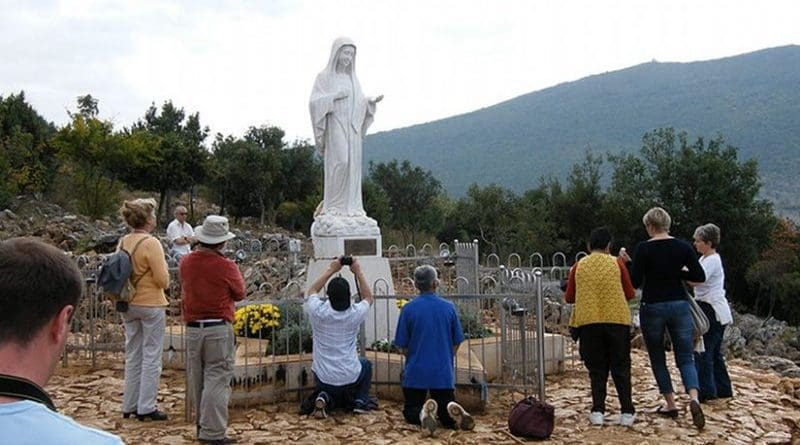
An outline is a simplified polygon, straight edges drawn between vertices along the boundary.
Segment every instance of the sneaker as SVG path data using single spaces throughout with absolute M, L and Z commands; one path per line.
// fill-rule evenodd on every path
M 423 406 L 420 413 L 420 422 L 423 433 L 427 434 L 427 435 L 432 438 L 438 425 L 436 414 L 438 409 L 438 405 L 436 401 L 432 399 L 427 399 Z
M 327 414 L 326 410 L 328 403 L 328 398 L 327 393 L 323 392 L 320 392 L 315 401 L 314 410 L 312 416 L 318 419 L 322 419 L 327 418 Z
M 474 430 L 475 422 L 472 416 L 459 404 L 455 402 L 448 402 L 447 409 L 448 413 L 455 422 L 456 429 L 467 430 Z
M 604 413 L 602 412 L 591 412 L 589 419 L 591 424 L 596 426 L 603 425 L 604 421 Z
M 355 400 L 353 412 L 355 414 L 363 414 L 368 413 L 369 409 L 366 403 L 362 401 L 357 399 L 358 400 Z
M 705 420 L 704 415 L 702 409 L 698 400 L 693 399 L 690 403 L 690 410 L 692 418 L 693 424 L 699 429 L 703 429 L 705 425 Z
M 633 425 L 635 418 L 635 414 L 631 413 L 622 413 L 620 417 L 619 422 L 620 425 L 629 427 Z

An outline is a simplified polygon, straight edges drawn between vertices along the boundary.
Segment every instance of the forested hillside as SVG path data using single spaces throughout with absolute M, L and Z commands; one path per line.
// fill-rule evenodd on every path
M 800 166 L 800 46 L 792 45 L 722 59 L 690 63 L 646 63 L 618 71 L 596 75 L 532 93 L 477 111 L 429 123 L 372 135 L 365 142 L 365 163 L 407 159 L 413 164 L 431 170 L 451 196 L 462 197 L 471 183 L 498 184 L 520 193 L 537 186 L 541 176 L 565 177 L 571 166 L 582 159 L 587 148 L 598 154 L 639 151 L 643 134 L 655 128 L 670 127 L 687 132 L 690 137 L 724 135 L 728 143 L 739 148 L 742 159 L 756 159 L 764 182 L 763 195 L 772 200 L 780 213 L 800 214 L 800 182 L 793 179 Z

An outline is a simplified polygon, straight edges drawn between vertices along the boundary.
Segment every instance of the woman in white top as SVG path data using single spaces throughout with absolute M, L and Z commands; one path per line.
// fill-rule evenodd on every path
M 705 352 L 695 354 L 695 360 L 699 381 L 700 390 L 699 398 L 701 402 L 719 398 L 728 398 L 733 396 L 731 381 L 725 363 L 724 355 L 722 351 L 722 342 L 725 326 L 732 322 L 732 315 L 726 296 L 724 285 L 725 276 L 720 256 L 716 251 L 720 241 L 720 230 L 718 226 L 710 223 L 697 227 L 694 233 L 694 245 L 696 249 L 702 256 L 699 260 L 706 274 L 706 281 L 702 283 L 690 283 L 695 288 L 695 297 L 710 322 L 710 328 L 703 338 L 705 346 Z

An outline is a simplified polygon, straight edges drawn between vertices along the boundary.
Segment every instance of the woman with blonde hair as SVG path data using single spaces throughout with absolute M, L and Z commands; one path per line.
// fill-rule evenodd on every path
M 153 198 L 125 201 L 120 209 L 120 213 L 132 231 L 121 239 L 118 248 L 126 250 L 131 255 L 132 269 L 130 280 L 136 290 L 129 300 L 128 310 L 122 313 L 125 330 L 125 381 L 122 406 L 123 417 L 128 418 L 134 414 L 139 421 L 152 420 L 167 420 L 167 414 L 158 410 L 156 406 L 156 399 L 162 367 L 163 338 L 165 333 L 166 313 L 165 309 L 168 304 L 164 291 L 169 286 L 169 274 L 162 245 L 159 240 L 150 234 L 156 226 L 156 202 Z
M 691 397 L 690 407 L 693 423 L 697 428 L 704 428 L 705 418 L 698 399 L 699 382 L 693 354 L 693 321 L 684 281 L 705 282 L 705 274 L 691 245 L 670 235 L 671 218 L 663 208 L 654 207 L 644 215 L 643 222 L 650 238 L 636 247 L 631 270 L 631 279 L 634 287 L 642 289 L 640 312 L 641 329 L 650 360 L 651 367 L 659 389 L 665 400 L 667 406 L 659 407 L 656 413 L 669 418 L 677 418 L 679 412 L 676 406 L 673 387 L 667 366 L 664 345 L 665 332 L 669 333 L 673 344 L 675 360 L 685 389 Z M 625 260 L 628 255 L 621 252 L 620 256 Z

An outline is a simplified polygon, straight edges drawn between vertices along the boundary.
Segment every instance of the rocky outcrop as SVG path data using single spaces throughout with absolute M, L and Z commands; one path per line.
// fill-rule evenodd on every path
M 795 362 L 800 361 L 800 341 L 798 328 L 790 326 L 785 322 L 773 318 L 763 319 L 750 314 L 739 314 L 734 312 L 734 323 L 726 329 L 724 340 L 729 353 L 738 357 L 746 357 L 754 355 L 767 355 L 783 357 Z
M 93 252 L 102 253 L 112 251 L 116 245 L 116 241 L 125 230 L 124 225 L 120 225 L 109 218 L 92 221 L 84 217 L 69 213 L 56 204 L 44 202 L 29 196 L 22 196 L 16 198 L 11 204 L 12 209 L 6 209 L 0 212 L 0 239 L 22 236 L 33 236 L 38 237 L 64 250 L 78 253 Z

